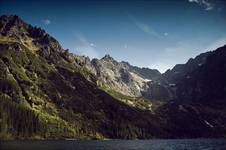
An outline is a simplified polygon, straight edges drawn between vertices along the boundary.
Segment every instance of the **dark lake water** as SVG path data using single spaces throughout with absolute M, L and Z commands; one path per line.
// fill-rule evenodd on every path
M 226 150 L 226 139 L 187 139 L 185 140 L 114 140 L 98 141 L 94 140 L 80 141 L 72 140 L 74 141 L 66 141 L 62 140 L 52 141 L 0 141 L 0 149 L 3 150 Z

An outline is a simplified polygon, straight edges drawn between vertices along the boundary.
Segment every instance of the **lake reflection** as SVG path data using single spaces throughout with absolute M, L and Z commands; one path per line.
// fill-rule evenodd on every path
M 185 139 L 181 140 L 116 140 L 98 141 L 94 140 L 74 141 L 55 140 L 49 141 L 14 141 L 1 141 L 0 145 L 0 149 L 3 150 L 226 150 L 226 139 Z

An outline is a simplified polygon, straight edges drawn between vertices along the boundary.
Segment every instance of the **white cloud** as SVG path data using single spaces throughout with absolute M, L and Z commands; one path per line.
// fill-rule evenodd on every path
M 48 19 L 46 19 L 42 21 L 43 23 L 43 24 L 47 25 L 51 24 L 51 21 Z
M 212 3 L 208 0 L 188 0 L 188 2 L 192 3 L 196 3 L 201 6 L 205 8 L 206 11 L 209 11 L 214 9 L 214 4 Z
M 90 43 L 91 48 L 92 47 L 96 47 L 97 46 L 93 43 Z
M 164 34 L 164 36 L 168 36 L 169 35 L 166 31 Z
M 77 37 L 78 42 L 76 46 L 76 50 L 79 54 L 80 55 L 84 55 L 90 57 L 91 59 L 95 58 L 99 58 L 99 57 L 98 53 L 96 49 L 96 45 L 93 43 L 88 42 L 88 41 L 85 37 L 81 35 L 77 35 L 76 37 Z
M 206 1 L 207 0 L 202 0 L 203 5 L 205 6 L 205 10 L 209 11 L 210 10 L 214 9 L 214 4 L 211 3 Z

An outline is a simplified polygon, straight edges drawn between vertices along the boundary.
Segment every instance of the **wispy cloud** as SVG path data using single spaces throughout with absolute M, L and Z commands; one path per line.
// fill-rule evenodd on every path
M 188 2 L 192 3 L 196 3 L 201 6 L 205 8 L 206 11 L 209 11 L 214 9 L 214 3 L 213 3 L 208 0 L 188 0 Z
M 130 20 L 132 20 L 132 21 L 138 28 L 139 29 L 145 33 L 146 33 L 153 36 L 159 37 L 159 34 L 153 29 L 155 28 L 153 28 L 149 25 L 148 24 L 141 21 L 137 19 L 133 16 L 131 14 L 127 14 Z
M 43 24 L 47 25 L 51 24 L 51 21 L 49 19 L 45 19 L 41 21 L 43 22 Z
M 92 47 L 96 47 L 97 46 L 93 43 L 90 43 L 91 48 Z
M 149 26 L 149 25 L 142 22 L 136 21 L 135 20 L 135 25 L 144 32 L 151 35 L 155 36 L 159 36 L 158 35 L 154 30 L 154 29 Z
M 169 34 L 170 33 L 166 32 L 165 31 L 164 36 L 168 36 Z
M 90 57 L 91 59 L 95 58 L 99 58 L 99 57 L 98 53 L 96 49 L 96 45 L 95 44 L 90 42 L 82 35 L 76 35 L 76 37 L 78 41 L 77 45 L 76 46 L 76 50 L 79 54 L 80 55 L 84 55 Z

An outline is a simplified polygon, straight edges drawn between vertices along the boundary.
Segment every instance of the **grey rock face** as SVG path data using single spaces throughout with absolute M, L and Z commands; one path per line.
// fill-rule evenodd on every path
M 91 61 L 83 59 L 86 58 L 81 56 L 76 56 L 78 61 L 81 62 L 81 65 L 90 71 L 97 77 L 99 86 L 105 88 L 115 91 L 128 96 L 137 97 L 141 97 L 141 96 L 149 99 L 164 100 L 169 100 L 172 96 L 172 92 L 168 89 L 169 87 L 167 83 L 162 77 L 161 73 L 157 70 L 153 70 L 148 68 L 141 68 L 134 66 L 131 65 L 127 62 L 119 62 L 117 61 L 109 55 L 105 55 L 103 58 L 99 59 L 94 59 Z

